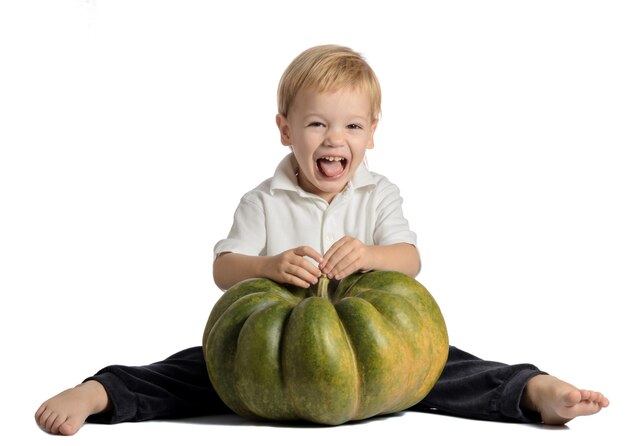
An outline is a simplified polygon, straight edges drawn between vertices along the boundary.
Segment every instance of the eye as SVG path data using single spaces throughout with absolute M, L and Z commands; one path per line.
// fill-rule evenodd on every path
M 347 127 L 348 129 L 355 130 L 363 129 L 363 126 L 359 125 L 361 124 L 356 124 L 352 123 L 354 124 L 349 124 Z
M 323 123 L 316 121 L 312 121 L 314 122 L 311 122 L 306 126 L 311 127 L 323 127 L 324 125 Z

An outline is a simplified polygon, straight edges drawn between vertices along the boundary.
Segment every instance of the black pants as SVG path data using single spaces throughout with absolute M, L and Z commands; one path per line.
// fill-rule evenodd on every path
M 89 417 L 88 422 L 110 423 L 191 417 L 232 412 L 220 399 L 210 383 L 201 347 L 194 347 L 182 351 L 162 361 L 144 366 L 124 366 L 114 365 L 105 368 L 86 380 L 96 380 L 106 387 L 112 410 Z M 539 414 L 522 411 L 519 405 L 523 391 L 528 380 L 535 375 L 543 373 L 531 364 L 507 365 L 498 362 L 484 361 L 454 347 L 450 347 L 448 360 L 440 378 L 426 398 L 407 410 L 430 411 L 462 417 L 496 421 L 523 422 L 541 422 Z

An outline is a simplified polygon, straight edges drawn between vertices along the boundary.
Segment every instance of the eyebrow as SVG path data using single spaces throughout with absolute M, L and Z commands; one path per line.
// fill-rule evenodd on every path
M 371 120 L 369 114 L 366 114 L 362 115 L 353 115 L 348 118 L 347 121 L 362 120 L 368 122 Z M 304 115 L 303 114 L 303 119 L 321 118 L 325 118 L 323 114 L 318 112 L 314 112 L 312 113 L 308 113 Z

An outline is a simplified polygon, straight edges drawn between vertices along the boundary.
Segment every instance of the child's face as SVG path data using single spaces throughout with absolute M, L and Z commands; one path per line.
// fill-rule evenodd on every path
M 298 183 L 300 187 L 306 191 L 317 195 L 330 202 L 334 196 L 343 190 L 363 160 L 367 148 L 373 147 L 373 137 L 378 120 L 372 120 L 371 116 L 369 95 L 359 90 L 345 88 L 331 93 L 319 93 L 309 90 L 302 90 L 296 95 L 288 117 L 277 115 L 277 124 L 280 130 L 281 141 L 284 145 L 291 146 L 299 167 Z

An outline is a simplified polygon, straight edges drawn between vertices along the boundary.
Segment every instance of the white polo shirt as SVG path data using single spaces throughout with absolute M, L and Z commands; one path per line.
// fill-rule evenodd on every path
M 402 201 L 398 187 L 383 176 L 369 171 L 364 164 L 360 165 L 344 191 L 335 196 L 330 204 L 323 199 L 300 188 L 297 182 L 297 164 L 294 156 L 290 153 L 279 164 L 273 177 L 266 180 L 257 187 L 243 196 L 235 212 L 233 225 L 227 238 L 219 241 L 214 248 L 215 256 L 225 252 L 231 252 L 249 255 L 275 255 L 302 245 L 310 246 L 322 255 L 340 238 L 347 235 L 357 238 L 367 245 L 388 245 L 402 242 L 416 245 L 416 235 L 409 228 L 408 221 L 404 218 L 401 207 Z

